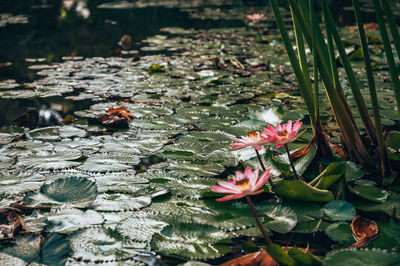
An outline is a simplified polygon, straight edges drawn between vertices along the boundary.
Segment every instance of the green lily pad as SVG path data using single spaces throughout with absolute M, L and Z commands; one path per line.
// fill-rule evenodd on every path
M 229 234 L 214 227 L 195 224 L 173 224 L 165 227 L 161 232 L 154 235 L 151 241 L 151 247 L 157 252 L 169 256 L 181 258 L 200 259 L 215 258 L 223 255 L 230 251 L 230 247 L 229 245 L 231 242 Z
M 400 212 L 396 210 L 400 210 L 400 195 L 390 192 L 388 197 L 386 201 L 382 203 L 378 203 L 367 201 L 360 201 L 362 200 L 353 201 L 352 203 L 357 209 L 368 212 L 377 213 L 384 213 L 391 217 L 395 218 L 400 219 Z
M 30 261 L 32 259 L 40 252 L 41 244 L 41 239 L 39 235 L 32 233 L 22 234 L 17 236 L 13 242 L 7 244 L 3 244 L 0 248 L 0 254 L 4 253 L 16 258 L 18 258 L 26 262 Z
M 122 221 L 117 225 L 116 229 L 121 235 L 134 241 L 148 243 L 151 241 L 152 237 L 155 233 L 159 233 L 164 227 L 168 225 L 168 224 L 164 222 L 157 219 L 150 218 L 151 216 L 146 213 L 139 212 L 139 213 Z
M 334 251 L 330 251 L 323 260 L 323 264 L 327 266 L 352 265 L 357 266 L 372 265 L 377 266 L 396 265 L 400 263 L 400 255 L 397 253 L 390 253 L 383 250 L 377 249 L 344 249 L 342 250 Z
M 35 154 L 31 154 L 24 156 L 20 156 L 18 159 L 17 165 L 28 169 L 32 168 L 33 169 L 45 169 L 49 170 L 53 169 L 62 169 L 69 168 L 80 165 L 82 163 L 75 161 L 81 157 L 81 152 L 77 150 L 74 151 L 64 152 L 55 152 L 41 151 Z
M 282 247 L 277 244 L 271 244 L 266 247 L 266 250 L 270 256 L 271 255 L 279 264 L 290 266 L 295 266 L 296 264 L 295 260 L 286 253 L 282 248 Z
M 112 232 L 101 227 L 93 227 L 79 230 L 69 236 L 68 239 L 70 246 L 72 250 L 71 257 L 79 261 L 83 260 L 87 262 L 94 262 L 98 263 L 103 262 L 109 262 L 131 258 L 138 253 L 128 245 L 119 240 Z
M 377 187 L 367 186 L 348 186 L 349 191 L 362 198 L 373 202 L 377 202 L 380 203 L 385 202 L 389 194 L 386 190 L 381 189 Z
M 342 222 L 337 222 L 339 223 L 334 223 L 330 225 L 326 228 L 326 232 L 329 237 L 334 241 L 339 243 L 344 246 L 349 246 L 355 242 L 355 241 L 352 235 L 352 232 L 348 223 Z
M 72 176 L 68 178 L 61 178 L 54 181 L 48 184 L 44 184 L 41 188 L 41 192 L 48 197 L 58 202 L 66 203 L 70 203 L 91 202 L 96 199 L 98 193 L 97 188 L 95 183 L 85 178 Z
M 356 215 L 356 211 L 354 207 L 349 202 L 342 200 L 336 200 L 328 203 L 323 207 L 324 217 L 325 218 L 332 221 L 348 221 L 353 219 Z
M 315 188 L 300 180 L 283 180 L 275 185 L 274 189 L 273 187 L 274 192 L 284 197 L 296 200 L 305 201 L 324 202 L 328 202 L 334 200 L 334 196 L 331 191 L 326 190 L 322 190 Z
M 62 209 L 56 211 L 52 213 L 47 217 L 47 221 L 49 225 L 46 229 L 51 232 L 69 233 L 81 228 L 88 227 L 95 225 L 101 225 L 104 221 L 103 216 L 95 211 L 91 210 L 84 211 L 76 209 Z
M 274 206 L 270 205 L 264 212 L 265 217 L 266 215 L 266 220 L 263 224 L 269 229 L 281 233 L 287 233 L 291 231 L 295 227 L 297 223 L 297 216 L 295 212 L 287 206 L 279 205 Z
M 322 189 L 328 189 L 332 186 L 337 182 L 338 182 L 340 178 L 344 175 L 346 168 L 344 164 L 336 162 L 332 162 L 316 179 L 320 180 L 315 184 L 316 189 L 317 188 Z

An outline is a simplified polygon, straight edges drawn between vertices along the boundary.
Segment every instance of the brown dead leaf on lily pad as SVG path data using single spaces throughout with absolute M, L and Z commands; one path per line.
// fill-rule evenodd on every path
M 353 219 L 353 220 L 351 224 L 350 225 L 351 228 L 353 233 L 353 237 L 358 241 L 347 248 L 360 248 L 364 247 L 373 239 L 378 235 L 379 231 L 378 226 L 375 221 L 370 220 L 370 221 L 365 220 L 365 219 L 358 215 Z
M 378 28 L 378 24 L 375 22 L 370 22 L 372 23 L 365 24 L 363 25 L 364 29 L 372 29 L 374 30 Z M 358 28 L 358 26 L 346 26 L 347 29 L 352 30 L 357 30 Z
M 122 107 L 118 108 L 112 108 L 107 110 L 106 113 L 108 114 L 98 115 L 88 119 L 88 123 L 91 124 L 98 124 L 109 127 L 114 128 L 124 129 L 129 128 L 129 120 L 130 120 L 136 117 L 125 107 Z

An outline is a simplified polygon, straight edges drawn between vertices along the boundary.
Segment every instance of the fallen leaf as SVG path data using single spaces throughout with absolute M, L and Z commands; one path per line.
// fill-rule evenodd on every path
M 363 28 L 364 26 L 364 29 L 376 29 L 378 28 L 378 24 L 375 22 L 370 22 L 372 23 L 364 24 Z M 357 30 L 358 28 L 358 26 L 346 26 L 347 29 L 352 30 Z
M 245 265 L 252 266 L 275 266 L 280 265 L 264 250 L 263 249 L 262 251 L 251 253 L 231 260 L 220 265 L 223 266 L 247 266 Z
M 350 225 L 351 230 L 352 228 L 353 236 L 357 242 L 348 247 L 349 248 L 360 248 L 364 247 L 373 239 L 378 235 L 379 231 L 378 227 L 375 221 L 370 220 L 370 221 L 365 220 L 365 219 L 358 215 L 353 219 L 353 220 L 351 224 Z
M 125 107 L 121 107 L 119 108 L 112 108 L 107 110 L 106 113 L 114 115 L 121 117 L 123 117 L 129 120 L 130 120 L 136 117 Z

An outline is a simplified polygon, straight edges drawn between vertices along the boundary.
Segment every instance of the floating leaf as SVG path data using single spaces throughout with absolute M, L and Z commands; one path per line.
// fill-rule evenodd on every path
M 94 225 L 101 225 L 104 220 L 103 216 L 95 211 L 91 210 L 84 211 L 76 209 L 60 209 L 62 210 L 57 210 L 49 215 L 47 218 L 49 225 L 46 229 L 52 232 L 69 233 L 74 231 L 77 229 Z
M 274 266 L 278 266 L 278 263 L 264 250 L 252 253 L 241 256 L 221 264 L 221 266 L 225 266 L 238 265 L 244 266 L 257 265 Z
M 147 70 L 148 74 L 150 74 L 150 75 L 157 72 L 161 72 L 163 71 L 165 67 L 164 65 L 156 64 L 155 65 L 151 65 Z
M 331 191 L 326 190 L 322 190 L 315 188 L 300 180 L 283 180 L 275 185 L 273 189 L 278 195 L 292 199 L 303 201 L 326 202 L 334 200 L 334 197 Z
M 52 233 L 45 241 L 41 249 L 40 262 L 47 265 L 65 265 L 67 259 L 70 251 L 71 251 L 67 241 L 65 240 L 65 236 L 57 233 Z
M 18 195 L 26 193 L 30 191 L 39 190 L 45 180 L 44 176 L 36 173 L 28 172 L 4 172 L 0 174 L 0 195 Z
M 326 228 L 326 233 L 333 241 L 337 242 L 346 247 L 351 245 L 354 241 L 354 240 L 352 236 L 352 232 L 350 228 L 348 223 L 342 222 L 338 222 L 330 225 Z
M 264 223 L 263 223 L 268 229 L 281 233 L 287 233 L 289 232 L 296 226 L 297 222 L 297 216 L 295 212 L 293 210 L 286 206 L 280 205 L 274 205 L 276 206 L 272 206 L 266 207 L 266 210 L 264 211 L 264 215 L 268 217 Z
M 48 197 L 56 201 L 64 203 L 82 203 L 86 202 L 89 203 L 96 199 L 98 193 L 97 188 L 95 183 L 91 181 L 86 178 L 78 177 L 73 176 L 68 178 L 61 178 L 54 181 L 48 184 L 44 184 L 41 189 L 41 192 Z
M 162 221 L 150 218 L 146 213 L 139 213 L 131 217 L 127 218 L 117 225 L 116 230 L 123 236 L 130 239 L 135 241 L 149 243 L 152 237 L 156 233 L 158 233 L 168 224 Z
M 119 211 L 138 210 L 151 204 L 151 196 L 141 196 L 135 197 L 125 194 L 116 193 L 112 194 L 103 194 L 98 195 L 96 201 L 92 202 L 96 210 L 101 211 Z
M 296 264 L 295 260 L 288 255 L 282 248 L 282 247 L 277 244 L 271 244 L 266 247 L 266 250 L 270 256 L 271 255 L 279 264 L 291 266 L 297 265 Z
M 368 200 L 373 202 L 377 202 L 380 203 L 385 202 L 389 194 L 386 190 L 383 190 L 377 187 L 367 186 L 348 186 L 350 192 L 351 192 L 360 197 Z
M 28 233 L 26 234 L 20 234 L 16 237 L 14 241 L 8 244 L 2 244 L 0 248 L 0 254 L 4 253 L 17 258 L 24 260 L 25 262 L 29 262 L 32 259 L 40 252 L 41 244 L 41 238 L 39 235 L 32 233 Z
M 340 178 L 344 175 L 346 168 L 344 164 L 336 162 L 332 162 L 316 179 L 320 180 L 315 184 L 316 189 L 317 188 L 322 189 L 328 189 L 332 186 L 337 182 L 338 182 Z
M 113 234 L 109 231 L 100 227 L 93 227 L 79 230 L 69 236 L 68 239 L 72 252 L 71 256 L 75 259 L 79 260 L 83 260 L 87 262 L 100 262 L 121 260 L 130 258 L 137 254 L 137 252 L 129 247 L 129 244 L 127 247 L 119 240 L 115 238 Z
M 20 156 L 18 159 L 17 165 L 21 167 L 27 168 L 40 169 L 63 169 L 72 167 L 82 164 L 74 160 L 79 159 L 81 155 L 80 151 L 74 150 L 76 151 L 62 152 L 55 152 L 41 151 L 35 154 L 31 154 L 24 156 Z
M 400 255 L 397 253 L 390 253 L 383 250 L 377 249 L 343 249 L 345 250 L 330 251 L 323 260 L 323 264 L 327 266 L 355 265 L 371 265 L 378 266 L 395 265 L 400 263 Z
M 324 217 L 324 218 L 328 219 L 332 221 L 348 221 L 353 219 L 356 215 L 356 211 L 354 207 L 349 202 L 342 200 L 336 200 L 328 203 L 323 207 Z
M 100 172 L 98 173 L 111 172 L 122 171 L 130 169 L 132 167 L 122 162 L 116 158 L 109 158 L 111 157 L 104 154 L 97 154 L 89 157 L 79 168 L 81 170 L 93 172 Z M 134 156 L 131 156 L 126 159 L 133 160 L 132 163 L 139 163 L 139 158 Z
M 214 227 L 195 224 L 173 224 L 165 227 L 160 233 L 153 236 L 151 243 L 151 247 L 156 251 L 165 255 L 182 258 L 199 259 L 214 258 L 219 257 L 230 251 L 230 235 Z

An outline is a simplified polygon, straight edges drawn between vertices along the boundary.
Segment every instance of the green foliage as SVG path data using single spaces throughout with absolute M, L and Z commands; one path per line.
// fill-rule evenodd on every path
M 150 246 L 155 250 L 165 255 L 182 258 L 199 259 L 214 258 L 219 257 L 230 251 L 229 243 L 231 243 L 229 234 L 210 226 L 195 224 L 174 224 L 167 226 L 159 233 L 154 235 Z
M 327 254 L 322 263 L 327 266 L 352 265 L 356 266 L 371 265 L 381 266 L 388 265 L 395 265 L 400 263 L 400 257 L 398 253 L 390 253 L 383 250 L 377 249 L 343 249 L 345 250 L 332 251 Z
M 354 207 L 349 202 L 342 200 L 336 200 L 328 203 L 323 207 L 324 217 L 325 218 L 332 221 L 347 221 L 351 220 L 355 217 L 356 213 L 356 211 Z
M 280 265 L 294 266 L 296 265 L 296 261 L 283 250 L 280 245 L 276 244 L 271 244 L 266 247 L 266 250 L 270 256 L 271 255 Z
M 328 202 L 334 200 L 334 197 L 331 191 L 326 190 L 322 190 L 315 188 L 300 180 L 284 180 L 280 182 L 273 188 L 274 192 L 284 197 L 296 200 L 304 201 L 323 202 Z

